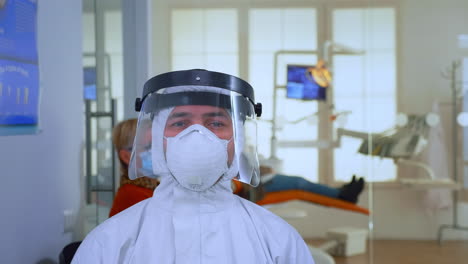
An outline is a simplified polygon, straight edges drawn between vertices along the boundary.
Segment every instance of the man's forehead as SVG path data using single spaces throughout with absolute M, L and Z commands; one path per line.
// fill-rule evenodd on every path
M 169 117 L 173 117 L 191 115 L 214 115 L 212 114 L 229 116 L 228 111 L 224 108 L 212 106 L 198 105 L 188 105 L 186 106 L 178 106 L 174 108 Z

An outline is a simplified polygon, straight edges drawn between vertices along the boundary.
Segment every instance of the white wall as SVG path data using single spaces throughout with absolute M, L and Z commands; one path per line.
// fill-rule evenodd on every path
M 122 1 L 123 41 L 123 70 L 125 74 L 124 79 L 124 119 L 138 116 L 134 107 L 135 103 L 135 98 L 141 97 L 144 83 L 152 76 L 152 54 L 153 50 L 152 41 L 152 28 L 153 26 L 151 22 L 152 0 L 142 0 L 138 1 Z
M 401 7 L 401 44 L 400 49 L 401 55 L 399 72 L 401 76 L 400 105 L 402 111 L 420 113 L 429 112 L 434 99 L 449 102 L 451 94 L 449 82 L 441 77 L 441 72 L 451 65 L 452 61 L 468 55 L 468 50 L 458 49 L 457 36 L 461 34 L 468 34 L 468 0 L 403 0 Z
M 170 13 L 168 9 L 168 1 L 161 1 L 153 0 L 152 6 L 153 36 L 152 34 L 154 48 L 153 53 L 152 62 L 153 66 L 151 74 L 154 76 L 155 75 L 166 72 L 171 70 L 170 63 L 170 54 L 169 50 L 170 30 L 169 24 L 170 18 Z
M 83 106 L 81 40 L 81 1 L 71 0 L 39 0 L 38 39 L 41 80 L 41 93 L 40 118 L 42 133 L 36 135 L 0 137 L 0 166 L 2 170 L 2 184 L 0 184 L 0 263 L 37 263 L 39 260 L 49 258 L 57 261 L 60 250 L 73 239 L 70 233 L 64 234 L 63 210 L 68 209 L 78 210 L 80 202 L 81 149 L 83 140 Z

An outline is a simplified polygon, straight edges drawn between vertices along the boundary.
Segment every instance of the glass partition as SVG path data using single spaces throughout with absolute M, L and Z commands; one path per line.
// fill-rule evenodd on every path
M 154 58 L 158 65 L 168 65 L 160 71 L 195 67 L 228 72 L 248 80 L 254 87 L 258 100 L 264 105 L 264 114 L 258 121 L 258 150 L 266 164 L 273 167 L 282 176 L 298 176 L 304 180 L 340 191 L 355 176 L 365 179 L 365 186 L 356 203 L 323 203 L 298 197 L 266 207 L 296 228 L 310 246 L 314 256 L 324 253 L 336 263 L 464 263 L 468 258 L 468 178 L 467 131 L 468 101 L 465 97 L 468 83 L 468 2 L 453 0 L 441 1 L 433 0 L 301 1 L 218 1 L 156 1 L 152 3 L 158 7 L 154 33 L 161 38 L 154 43 L 154 50 L 165 49 L 170 56 Z M 311 75 L 323 62 L 331 77 L 324 100 L 307 100 L 288 97 L 287 65 L 306 65 Z
M 366 61 L 368 68 L 366 75 L 377 73 L 376 77 L 369 80 L 366 95 L 370 136 L 366 142 L 367 151 L 359 150 L 389 164 L 367 163 L 375 181 L 369 196 L 372 215 L 370 222 L 371 230 L 369 263 L 464 263 L 468 258 L 468 210 L 466 181 L 464 177 L 465 128 L 459 123 L 463 118 L 467 69 L 463 64 L 468 54 L 466 43 L 468 2 L 452 1 L 395 1 L 394 28 L 384 21 L 391 15 L 382 8 L 382 1 L 372 0 L 368 2 L 370 8 L 379 8 L 381 12 L 366 15 L 369 32 L 366 41 L 367 45 L 375 50 Z M 390 41 L 383 35 L 395 31 L 395 41 Z M 390 108 L 387 101 L 392 97 L 397 103 Z M 394 59 L 388 56 L 392 49 L 396 53 Z M 394 92 L 389 93 L 389 86 L 395 86 Z M 357 260 L 345 263 L 364 263 Z M 395 177 L 387 176 L 391 170 Z M 393 81 L 387 76 L 396 76 Z M 385 123 L 386 127 L 379 126 Z
M 86 201 L 84 230 L 85 234 L 98 224 L 107 219 L 114 196 L 118 181 L 118 171 L 115 154 L 112 142 L 112 129 L 117 120 L 122 117 L 123 113 L 122 101 L 123 97 L 122 16 L 120 1 L 83 0 L 83 61 L 84 83 L 83 98 L 85 102 L 84 112 L 86 125 L 85 138 L 84 164 Z

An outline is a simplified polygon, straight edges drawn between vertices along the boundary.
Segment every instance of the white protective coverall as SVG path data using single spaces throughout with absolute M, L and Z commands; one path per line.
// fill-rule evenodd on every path
M 84 240 L 76 253 L 72 263 L 77 264 L 103 263 L 110 264 L 122 263 L 205 264 L 272 264 L 276 263 L 287 264 L 314 264 L 309 249 L 297 231 L 284 220 L 265 209 L 232 193 L 231 180 L 240 169 L 233 165 L 216 180 L 217 173 L 211 173 L 212 177 L 205 177 L 214 180 L 206 189 L 190 190 L 181 183 L 182 178 L 169 171 L 169 155 L 171 148 L 170 141 L 166 137 L 167 149 L 163 144 L 163 137 L 171 107 L 156 111 L 153 122 L 151 141 L 152 163 L 154 175 L 160 175 L 161 184 L 155 189 L 153 197 L 145 200 L 112 217 L 94 229 Z M 190 152 L 194 149 L 205 149 L 170 163 L 185 168 L 189 172 L 195 172 L 197 177 L 208 175 L 209 167 L 200 166 L 195 169 L 196 164 L 189 164 L 198 158 L 214 162 L 218 155 L 227 154 L 227 137 L 223 142 L 225 149 L 210 148 L 211 141 L 204 137 L 212 132 L 206 131 L 200 134 L 194 133 L 184 136 L 185 140 L 191 137 L 196 144 L 175 145 L 174 149 L 177 154 Z M 176 98 L 197 98 L 193 91 L 205 91 L 224 94 L 226 89 L 191 87 L 182 86 L 170 89 L 185 93 L 178 93 Z M 154 94 L 147 97 L 140 117 L 150 116 L 151 111 L 144 108 L 156 106 L 155 102 L 164 104 L 168 98 Z M 177 135 L 181 135 L 193 128 L 201 131 L 207 130 L 201 122 L 188 127 Z M 193 112 L 205 117 L 219 116 L 220 110 L 205 112 Z M 241 128 L 234 131 L 238 137 L 231 142 L 242 142 Z M 172 77 L 164 81 L 170 82 L 179 78 Z M 202 109 L 198 100 L 194 108 Z M 199 72 L 203 81 L 203 71 L 193 70 Z M 228 79 L 225 83 L 230 84 L 233 79 Z M 140 149 L 136 143 L 134 151 Z M 218 168 L 219 163 L 210 168 Z M 213 134 L 217 141 L 222 140 Z M 203 98 L 210 98 L 206 93 Z M 232 164 L 241 164 L 233 161 Z M 226 160 L 220 162 L 226 164 Z M 240 121 L 237 125 L 244 123 Z M 239 144 L 237 150 L 241 149 Z
M 82 243 L 73 260 L 72 264 L 111 263 L 184 263 L 216 264 L 245 263 L 260 264 L 258 263 L 310 264 L 314 263 L 309 249 L 297 231 L 281 218 L 261 207 L 232 193 L 229 181 L 221 181 L 211 188 L 203 192 L 188 192 L 172 178 L 166 177 L 155 191 L 154 196 L 135 205 L 107 220 L 93 230 Z

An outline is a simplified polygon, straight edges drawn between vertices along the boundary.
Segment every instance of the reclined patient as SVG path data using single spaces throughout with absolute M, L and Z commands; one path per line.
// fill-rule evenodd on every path
M 362 177 L 358 178 L 353 174 L 352 180 L 338 188 L 331 187 L 326 185 L 311 182 L 299 176 L 290 176 L 276 173 L 272 167 L 264 164 L 260 166 L 261 179 L 261 183 L 255 190 L 255 200 L 261 200 L 265 193 L 292 190 L 306 191 L 311 193 L 318 194 L 337 199 L 357 204 L 359 196 L 364 188 L 365 184 L 365 180 Z M 233 188 L 234 192 L 245 198 L 249 198 L 251 195 L 251 187 L 239 182 L 233 182 Z

